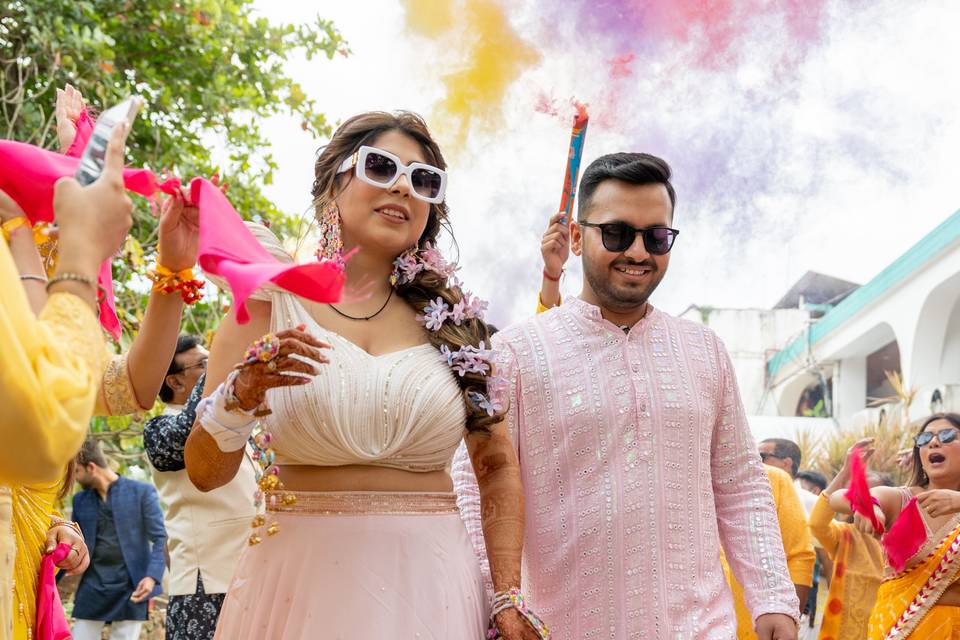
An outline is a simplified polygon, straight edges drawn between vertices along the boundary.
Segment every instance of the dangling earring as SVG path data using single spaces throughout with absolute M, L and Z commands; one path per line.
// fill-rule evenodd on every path
M 318 260 L 333 260 L 342 266 L 344 262 L 343 257 L 343 245 L 341 235 L 341 223 L 339 209 L 334 199 L 322 209 L 318 217 L 320 238 L 316 255 Z

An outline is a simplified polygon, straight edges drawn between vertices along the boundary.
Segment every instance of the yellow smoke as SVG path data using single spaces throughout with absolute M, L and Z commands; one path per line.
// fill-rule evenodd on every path
M 446 88 L 446 96 L 436 107 L 431 123 L 441 137 L 461 147 L 472 127 L 489 128 L 498 124 L 502 116 L 502 104 L 509 86 L 529 67 L 539 61 L 539 54 L 514 31 L 498 0 L 402 0 L 406 10 L 407 27 L 415 33 L 436 40 L 439 50 L 438 60 L 451 60 L 452 69 L 447 72 L 440 70 L 440 79 Z

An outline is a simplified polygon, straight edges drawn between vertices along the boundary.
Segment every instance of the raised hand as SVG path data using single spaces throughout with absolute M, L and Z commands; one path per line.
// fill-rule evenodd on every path
M 81 93 L 70 84 L 66 84 L 63 90 L 57 88 L 55 111 L 56 122 L 58 139 L 61 153 L 65 153 L 74 142 L 77 131 L 77 123 L 85 107 L 84 101 Z
M 562 273 L 570 252 L 569 227 L 561 220 L 563 213 L 559 212 L 550 218 L 550 223 L 542 238 L 541 249 L 546 274 L 553 278 L 559 278 Z

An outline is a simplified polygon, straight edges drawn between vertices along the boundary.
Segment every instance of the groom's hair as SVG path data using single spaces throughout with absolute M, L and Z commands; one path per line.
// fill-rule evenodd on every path
M 581 180 L 578 195 L 578 220 L 586 222 L 593 194 L 602 182 L 613 179 L 619 180 L 636 185 L 663 184 L 667 190 L 671 203 L 671 219 L 675 210 L 676 200 L 675 189 L 670 181 L 672 173 L 669 164 L 661 158 L 645 153 L 635 153 L 621 152 L 604 155 L 593 161 L 586 169 Z

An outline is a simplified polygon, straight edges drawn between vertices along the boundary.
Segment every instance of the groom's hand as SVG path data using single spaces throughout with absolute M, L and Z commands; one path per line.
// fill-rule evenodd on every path
M 765 614 L 757 618 L 755 628 L 758 640 L 797 640 L 798 634 L 797 622 L 790 616 L 783 614 Z

